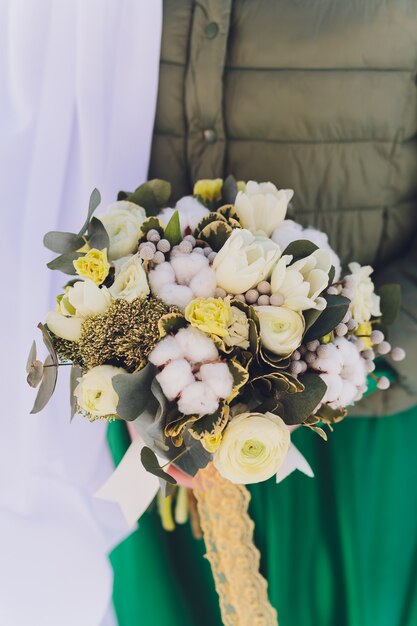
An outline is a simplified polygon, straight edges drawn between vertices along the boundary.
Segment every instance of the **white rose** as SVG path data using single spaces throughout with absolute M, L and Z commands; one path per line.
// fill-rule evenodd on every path
M 241 294 L 250 289 L 269 276 L 272 268 L 280 256 L 281 252 L 279 246 L 263 235 L 254 235 L 247 229 L 235 229 L 217 254 L 212 266 L 216 273 L 217 286 L 222 287 L 228 294 Z
M 166 226 L 170 220 L 175 211 L 178 211 L 181 230 L 183 235 L 190 231 L 194 232 L 198 224 L 210 211 L 195 198 L 192 196 L 185 196 L 176 203 L 175 208 L 166 208 L 161 211 L 158 217 L 162 223 Z
M 124 372 L 123 368 L 119 368 L 108 365 L 103 365 L 92 368 L 78 380 L 78 384 L 74 391 L 79 408 L 84 411 L 95 417 L 101 417 L 116 414 L 119 397 L 112 384 L 113 377 Z
M 235 201 L 235 207 L 242 226 L 254 233 L 262 233 L 269 237 L 276 228 L 281 225 L 285 217 L 288 205 L 293 195 L 293 190 L 287 189 L 278 190 L 275 185 L 270 182 L 258 183 L 254 181 L 249 181 L 246 185 L 245 191 L 239 191 Z
M 353 318 L 359 323 L 364 323 L 370 320 L 372 316 L 378 317 L 381 315 L 380 304 L 380 297 L 375 294 L 375 287 L 373 282 L 370 277 L 374 269 L 370 266 L 362 266 L 354 261 L 348 265 L 351 273 L 346 279 L 346 286 L 353 291 L 353 295 L 351 299 L 351 310 Z
M 305 327 L 305 321 L 303 316 L 299 313 L 283 306 L 255 306 L 254 308 L 260 323 L 260 336 L 263 346 L 275 354 L 285 356 L 291 353 L 300 346 Z
M 271 280 L 271 290 L 273 294 L 278 293 L 283 297 L 283 305 L 296 311 L 312 309 L 324 310 L 327 301 L 320 295 L 328 285 L 329 273 L 332 263 L 331 253 L 327 250 L 316 250 L 315 252 L 287 267 L 288 263 L 292 260 L 291 256 L 286 255 L 280 259 L 272 271 Z
M 109 289 L 110 294 L 116 299 L 124 299 L 131 303 L 134 299 L 146 297 L 150 291 L 145 270 L 144 271 L 142 260 L 136 255 L 130 257 L 122 264 L 117 266 L 114 283 Z
M 290 444 L 290 432 L 281 418 L 271 413 L 244 413 L 233 418 L 225 430 L 220 445 L 214 454 L 213 463 L 220 474 L 232 482 L 239 484 L 257 483 L 268 479 L 277 473 L 285 458 Z
M 110 239 L 110 243 L 108 255 L 110 260 L 115 260 L 137 251 L 138 247 L 138 240 L 141 235 L 141 226 L 146 217 L 146 213 L 144 209 L 134 203 L 127 201 L 119 201 L 109 205 L 105 213 L 97 216 L 101 221 L 105 227 Z
M 65 293 L 59 303 L 56 311 L 49 312 L 46 317 L 46 322 L 49 329 L 57 336 L 72 341 L 76 341 L 80 338 L 82 322 L 85 318 L 89 316 L 104 312 L 110 304 L 112 299 L 111 295 L 106 287 L 99 287 L 92 281 L 88 279 L 84 281 L 78 281 L 71 287 L 67 288 Z

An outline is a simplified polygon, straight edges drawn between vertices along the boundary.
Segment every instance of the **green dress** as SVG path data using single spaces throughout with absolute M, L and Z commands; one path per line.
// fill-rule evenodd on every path
M 262 571 L 268 580 L 270 600 L 279 612 L 280 626 L 414 626 L 417 622 L 417 492 L 414 481 L 417 474 L 417 456 L 415 452 L 417 437 L 417 407 L 400 414 L 380 419 L 347 419 L 336 426 L 327 443 L 305 428 L 294 433 L 293 440 L 309 461 L 315 473 L 313 480 L 297 472 L 278 485 L 272 480 L 251 487 L 251 514 L 256 523 L 255 538 L 262 555 Z M 144 515 L 137 530 L 112 552 L 111 559 L 115 571 L 114 600 L 119 626 L 221 626 L 218 602 L 209 565 L 204 556 L 204 541 L 192 539 L 188 524 L 169 533 L 162 530 L 157 512 L 151 511 Z M 112 423 L 109 430 L 109 441 L 117 463 L 129 442 L 124 423 Z

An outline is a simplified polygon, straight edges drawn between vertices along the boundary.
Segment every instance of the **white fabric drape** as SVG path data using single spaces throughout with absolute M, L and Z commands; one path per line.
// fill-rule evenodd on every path
M 105 204 L 115 199 L 118 189 L 132 189 L 146 179 L 156 101 L 162 16 L 161 0 L 0 0 L 0 301 L 1 362 L 0 495 L 0 624 L 15 626 L 108 626 L 115 622 L 108 610 L 111 601 L 112 577 L 106 552 L 128 532 L 117 505 L 95 499 L 92 495 L 113 470 L 105 439 L 105 424 L 91 424 L 79 417 L 69 424 L 69 401 L 66 372 L 60 371 L 61 380 L 53 400 L 44 412 L 35 416 L 28 415 L 35 393 L 26 387 L 24 365 L 37 324 L 54 305 L 54 297 L 66 279 L 47 270 L 45 263 L 52 257 L 42 246 L 43 233 L 53 229 L 76 231 L 83 222 L 92 188 L 99 187 Z

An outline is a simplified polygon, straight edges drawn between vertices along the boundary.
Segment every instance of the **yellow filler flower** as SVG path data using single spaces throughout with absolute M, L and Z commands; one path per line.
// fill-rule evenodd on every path
M 203 200 L 207 202 L 220 200 L 222 191 L 223 181 L 220 177 L 216 179 L 204 179 L 200 180 L 195 183 L 193 192 L 195 196 L 200 196 Z

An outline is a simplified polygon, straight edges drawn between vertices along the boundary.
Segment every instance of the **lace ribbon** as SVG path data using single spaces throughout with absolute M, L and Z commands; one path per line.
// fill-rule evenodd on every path
M 269 603 L 267 592 L 267 582 L 259 572 L 260 554 L 253 542 L 254 524 L 248 514 L 250 495 L 247 489 L 242 485 L 236 485 L 221 476 L 211 463 L 205 469 L 200 471 L 197 478 L 195 492 L 201 524 L 203 530 L 208 559 L 211 566 L 219 599 L 224 626 L 278 626 L 277 612 Z

